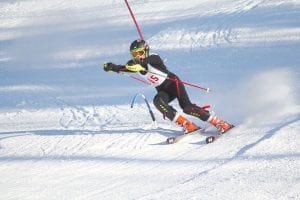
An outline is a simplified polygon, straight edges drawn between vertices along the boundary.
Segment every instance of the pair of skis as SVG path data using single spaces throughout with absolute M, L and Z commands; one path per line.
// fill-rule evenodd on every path
M 204 132 L 204 129 L 199 129 L 197 130 L 189 133 L 185 133 L 177 136 L 174 136 L 167 138 L 166 143 L 169 144 L 173 144 L 178 142 L 187 136 L 197 134 L 195 133 L 200 133 L 200 134 Z M 208 136 L 205 140 L 206 144 L 209 144 L 214 142 L 218 139 L 222 137 L 223 134 L 226 134 L 224 133 L 217 133 L 219 134 Z M 233 125 L 232 128 L 234 127 Z

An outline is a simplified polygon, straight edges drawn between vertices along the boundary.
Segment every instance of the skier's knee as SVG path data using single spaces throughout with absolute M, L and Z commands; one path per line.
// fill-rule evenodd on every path
M 167 104 L 161 97 L 157 95 L 153 100 L 153 102 L 156 108 L 166 117 L 172 121 L 174 119 L 176 112 L 176 110 Z
M 161 97 L 157 95 L 153 100 L 153 102 L 155 106 L 160 112 L 165 113 L 168 111 L 167 105 L 168 106 Z
M 159 107 L 160 104 L 164 102 L 163 101 L 161 97 L 157 95 L 156 95 L 153 100 L 153 104 L 154 104 L 156 108 Z

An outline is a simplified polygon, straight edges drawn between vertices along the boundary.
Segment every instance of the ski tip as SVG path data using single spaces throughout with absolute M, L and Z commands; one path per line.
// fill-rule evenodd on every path
M 171 137 L 166 140 L 166 144 L 174 144 L 175 142 L 175 137 Z
M 208 137 L 207 137 L 205 141 L 206 141 L 206 145 L 207 144 L 214 142 L 216 138 L 215 136 L 210 136 Z

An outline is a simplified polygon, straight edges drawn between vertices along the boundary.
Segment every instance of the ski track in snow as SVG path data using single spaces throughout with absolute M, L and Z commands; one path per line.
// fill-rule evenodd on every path
M 90 130 L 70 130 L 67 135 L 63 129 L 59 130 L 59 120 L 55 120 L 57 124 L 57 130 L 49 132 L 43 130 L 39 131 L 23 131 L 23 134 L 11 132 L 3 133 L 11 135 L 7 137 L 2 137 L 0 141 L 2 151 L 10 152 L 8 156 L 1 157 L 1 162 L 12 166 L 16 163 L 30 167 L 36 168 L 42 163 L 65 163 L 71 169 L 76 170 L 71 166 L 76 163 L 82 167 L 79 174 L 71 177 L 61 178 L 61 182 L 76 182 L 88 175 L 82 171 L 92 171 L 100 167 L 102 175 L 112 176 L 94 190 L 82 195 L 80 199 L 99 197 L 107 199 L 118 196 L 112 196 L 115 192 L 125 194 L 126 189 L 116 189 L 125 188 L 133 182 L 132 178 L 136 177 L 139 182 L 144 183 L 143 177 L 161 171 L 165 173 L 161 178 L 173 180 L 167 183 L 157 177 L 153 178 L 148 177 L 149 181 L 154 181 L 162 182 L 163 187 L 156 187 L 151 184 L 149 192 L 142 190 L 139 195 L 135 194 L 135 198 L 146 199 L 160 198 L 166 195 L 171 198 L 185 191 L 184 199 L 195 198 L 204 185 L 196 183 L 202 182 L 212 175 L 217 174 L 241 162 L 247 164 L 253 161 L 264 159 L 248 153 L 272 139 L 280 135 L 280 131 L 286 129 L 295 132 L 299 131 L 299 117 L 271 129 L 267 128 L 250 129 L 243 127 L 238 127 L 217 142 L 209 145 L 203 145 L 204 136 L 194 135 L 175 145 L 165 145 L 159 144 L 166 139 L 160 132 L 167 135 L 171 133 L 164 133 L 164 129 L 145 130 L 143 125 L 139 128 L 132 129 L 132 125 L 127 125 L 127 131 L 124 124 L 112 130 L 111 126 L 117 123 L 107 125 L 105 130 L 94 131 Z M 118 111 L 131 110 L 129 106 L 111 106 L 95 108 L 85 108 L 85 113 L 95 109 L 99 111 L 96 116 L 101 117 L 105 115 L 108 119 Z M 299 161 L 299 152 L 288 156 L 270 154 L 270 163 L 283 161 L 287 159 L 295 159 Z M 128 117 L 133 118 L 138 113 L 142 113 L 146 111 L 142 106 L 137 106 L 137 113 L 123 112 Z M 63 115 L 64 109 L 59 110 L 63 112 L 49 112 L 45 114 L 53 113 L 51 119 L 58 119 Z M 144 122 L 150 118 L 141 115 Z M 63 189 L 54 187 L 54 191 L 59 191 Z M 33 114 L 25 111 L 24 116 Z M 162 123 L 163 128 L 171 125 Z M 232 139 L 238 140 L 231 144 Z M 40 115 L 38 110 L 34 115 Z M 27 117 L 17 117 L 22 120 Z M 103 168 L 99 164 L 108 166 Z M 293 141 L 300 140 L 295 137 Z M 213 147 L 214 153 L 210 154 Z M 109 119 L 105 122 L 111 123 Z M 236 173 L 243 173 L 238 170 Z
M 240 0 L 236 1 L 214 0 L 194 1 L 168 0 L 164 1 L 148 0 L 130 2 L 145 35 L 152 49 L 170 57 L 165 63 L 186 80 L 215 86 L 209 97 L 191 90 L 191 97 L 202 104 L 208 101 L 215 109 L 238 126 L 214 143 L 206 145 L 204 135 L 192 135 L 173 145 L 165 145 L 167 137 L 180 134 L 180 128 L 166 120 L 154 109 L 157 125 L 153 124 L 144 103 L 138 103 L 131 109 L 127 97 L 141 90 L 151 96 L 146 87 L 136 85 L 125 78 L 121 80 L 117 74 L 99 72 L 99 62 L 110 60 L 121 62 L 128 59 L 128 44 L 137 36 L 124 2 L 114 1 L 77 0 L 73 1 L 51 0 L 33 1 L 0 1 L 0 47 L 0 199 L 190 199 L 267 199 L 278 199 L 283 200 L 300 199 L 300 153 L 299 60 L 299 1 Z M 204 123 L 195 118 L 191 118 L 202 127 Z M 216 132 L 212 127 L 208 127 L 207 134 Z

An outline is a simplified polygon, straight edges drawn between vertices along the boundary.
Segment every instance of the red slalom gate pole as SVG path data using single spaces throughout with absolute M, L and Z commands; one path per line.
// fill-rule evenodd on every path
M 140 28 L 133 13 L 127 0 L 124 0 L 128 9 L 133 20 L 137 30 L 140 37 L 140 39 L 144 40 L 144 38 Z M 187 85 L 203 90 L 207 92 L 208 92 L 212 91 L 208 88 L 202 87 L 197 85 L 182 81 L 174 80 L 170 78 L 166 77 L 169 79 L 173 81 L 174 81 Z M 129 76 L 129 77 L 144 83 L 149 84 L 149 83 L 145 81 L 134 76 Z M 155 74 L 157 75 L 158 75 L 160 74 Z M 151 73 L 153 72 L 149 72 Z M 154 74 L 156 73 L 153 73 Z
M 140 28 L 137 22 L 133 13 L 127 0 L 125 0 L 125 2 L 129 11 L 134 22 L 137 30 L 140 37 L 140 39 L 144 40 L 144 38 Z

